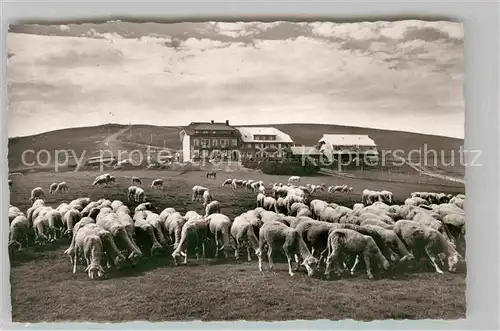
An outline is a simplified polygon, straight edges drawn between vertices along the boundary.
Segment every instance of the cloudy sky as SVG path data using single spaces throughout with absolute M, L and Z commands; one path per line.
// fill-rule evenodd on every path
M 34 25 L 11 26 L 8 38 L 9 136 L 23 136 L 67 127 L 97 125 L 109 122 L 162 125 L 188 125 L 191 121 L 228 120 L 233 124 L 322 123 L 400 130 L 463 138 L 464 131 L 463 70 L 463 28 L 461 23 L 408 21 L 345 23 L 317 22 L 300 23 L 280 22 L 223 23 L 219 22 L 163 24 L 112 21 L 100 24 Z

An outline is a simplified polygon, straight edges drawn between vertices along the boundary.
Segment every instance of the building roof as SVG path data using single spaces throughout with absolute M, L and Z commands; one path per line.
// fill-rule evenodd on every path
M 313 146 L 295 146 L 290 148 L 293 155 L 320 155 L 322 154 L 318 149 Z
M 346 134 L 348 135 L 336 134 L 323 134 L 323 137 L 318 141 L 334 146 L 365 146 L 376 147 L 375 142 L 367 135 L 354 135 Z
M 213 122 L 215 123 L 207 122 L 193 122 L 188 125 L 189 126 L 184 127 L 184 131 L 189 135 L 191 135 L 195 133 L 195 131 L 234 131 L 237 129 L 236 128 L 224 122 Z
M 249 143 L 253 142 L 257 143 L 266 142 L 263 140 L 255 140 L 253 135 L 275 135 L 277 139 L 273 142 L 282 143 L 293 143 L 293 141 L 289 135 L 273 127 L 236 127 L 240 131 L 242 142 Z

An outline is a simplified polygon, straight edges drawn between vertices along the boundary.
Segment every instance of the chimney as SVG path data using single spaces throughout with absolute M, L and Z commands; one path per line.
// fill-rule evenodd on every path
M 214 120 L 211 120 L 211 124 L 214 124 Z
M 226 125 L 229 126 L 229 120 L 226 120 Z

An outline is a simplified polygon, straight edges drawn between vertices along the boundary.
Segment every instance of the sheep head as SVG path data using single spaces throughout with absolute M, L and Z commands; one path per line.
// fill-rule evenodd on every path
M 22 251 L 21 245 L 20 242 L 19 242 L 15 240 L 8 242 L 8 248 L 12 250 Z
M 319 260 L 313 256 L 311 255 L 304 259 L 304 260 L 301 265 L 305 267 L 307 269 L 308 275 L 309 277 L 313 276 L 315 272 L 319 269 Z
M 35 241 L 37 243 L 40 245 L 43 245 L 47 243 L 48 241 L 48 237 L 44 234 L 40 234 L 36 236 Z
M 462 256 L 457 252 L 453 253 L 455 254 L 450 254 L 447 259 L 448 268 L 449 272 L 453 273 L 457 271 L 457 270 L 463 262 L 464 261 Z
M 85 270 L 85 272 L 88 272 L 88 274 L 91 279 L 95 279 L 100 278 L 104 275 L 105 272 L 101 265 L 90 264 Z

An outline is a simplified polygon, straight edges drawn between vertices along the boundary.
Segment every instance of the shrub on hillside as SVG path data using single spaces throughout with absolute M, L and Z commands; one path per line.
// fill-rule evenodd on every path
M 250 169 L 257 169 L 262 171 L 263 173 L 273 175 L 296 175 L 303 176 L 314 175 L 320 168 L 307 161 L 303 166 L 301 162 L 291 161 L 248 161 L 243 161 L 243 166 Z

